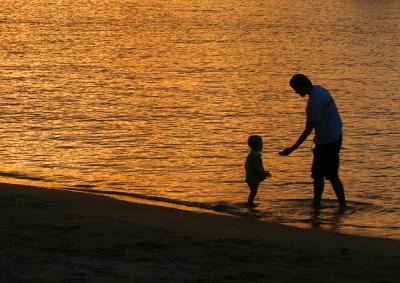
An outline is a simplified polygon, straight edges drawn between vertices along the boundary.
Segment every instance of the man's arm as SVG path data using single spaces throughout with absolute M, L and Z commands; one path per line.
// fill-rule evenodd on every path
M 278 153 L 281 155 L 287 156 L 297 149 L 307 138 L 312 132 L 315 127 L 316 122 L 309 122 L 307 121 L 305 128 L 295 144 L 292 146 L 287 148 L 280 152 Z

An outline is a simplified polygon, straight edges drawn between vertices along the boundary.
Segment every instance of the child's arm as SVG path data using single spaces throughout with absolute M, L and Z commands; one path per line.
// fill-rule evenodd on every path
M 271 174 L 267 171 L 265 170 L 263 164 L 262 159 L 260 156 L 257 161 L 257 164 L 255 169 L 257 173 L 258 177 L 259 175 L 261 179 L 264 180 L 269 177 L 271 177 Z

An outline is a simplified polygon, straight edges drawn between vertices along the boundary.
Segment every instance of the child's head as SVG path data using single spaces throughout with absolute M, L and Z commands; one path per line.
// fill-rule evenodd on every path
M 261 151 L 263 147 L 263 144 L 262 137 L 258 135 L 250 135 L 248 139 L 248 146 L 253 150 L 257 150 Z

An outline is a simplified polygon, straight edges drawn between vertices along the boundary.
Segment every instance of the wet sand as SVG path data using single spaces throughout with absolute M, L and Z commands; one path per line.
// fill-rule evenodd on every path
M 102 196 L 8 184 L 0 184 L 0 245 L 0 282 L 235 282 L 397 282 L 400 278 L 400 241 L 345 235 L 325 231 L 301 229 L 236 217 L 184 211 L 163 207 L 121 201 Z

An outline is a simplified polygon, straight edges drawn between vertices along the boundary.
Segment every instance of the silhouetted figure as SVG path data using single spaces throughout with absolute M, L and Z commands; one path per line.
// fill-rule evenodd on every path
M 296 93 L 303 97 L 309 95 L 306 109 L 307 119 L 305 128 L 295 144 L 279 153 L 282 155 L 289 155 L 303 143 L 313 130 L 315 130 L 315 137 L 314 139 L 315 147 L 313 151 L 314 155 L 312 166 L 312 177 L 314 181 L 314 197 L 313 206 L 319 208 L 324 188 L 324 178 L 330 181 L 338 199 L 340 207 L 344 209 L 346 205 L 344 188 L 338 174 L 339 166 L 339 157 L 342 141 L 342 122 L 335 103 L 328 90 L 318 85 L 313 85 L 311 81 L 303 74 L 295 74 L 290 81 L 290 85 Z
M 259 184 L 267 178 L 271 176 L 269 172 L 264 169 L 263 163 L 261 155 L 262 155 L 263 144 L 262 137 L 258 135 L 251 135 L 248 139 L 248 144 L 251 150 L 246 159 L 245 166 L 246 173 L 246 177 L 245 182 L 248 184 L 250 191 L 248 198 L 248 207 L 255 207 L 254 200 L 258 190 Z

